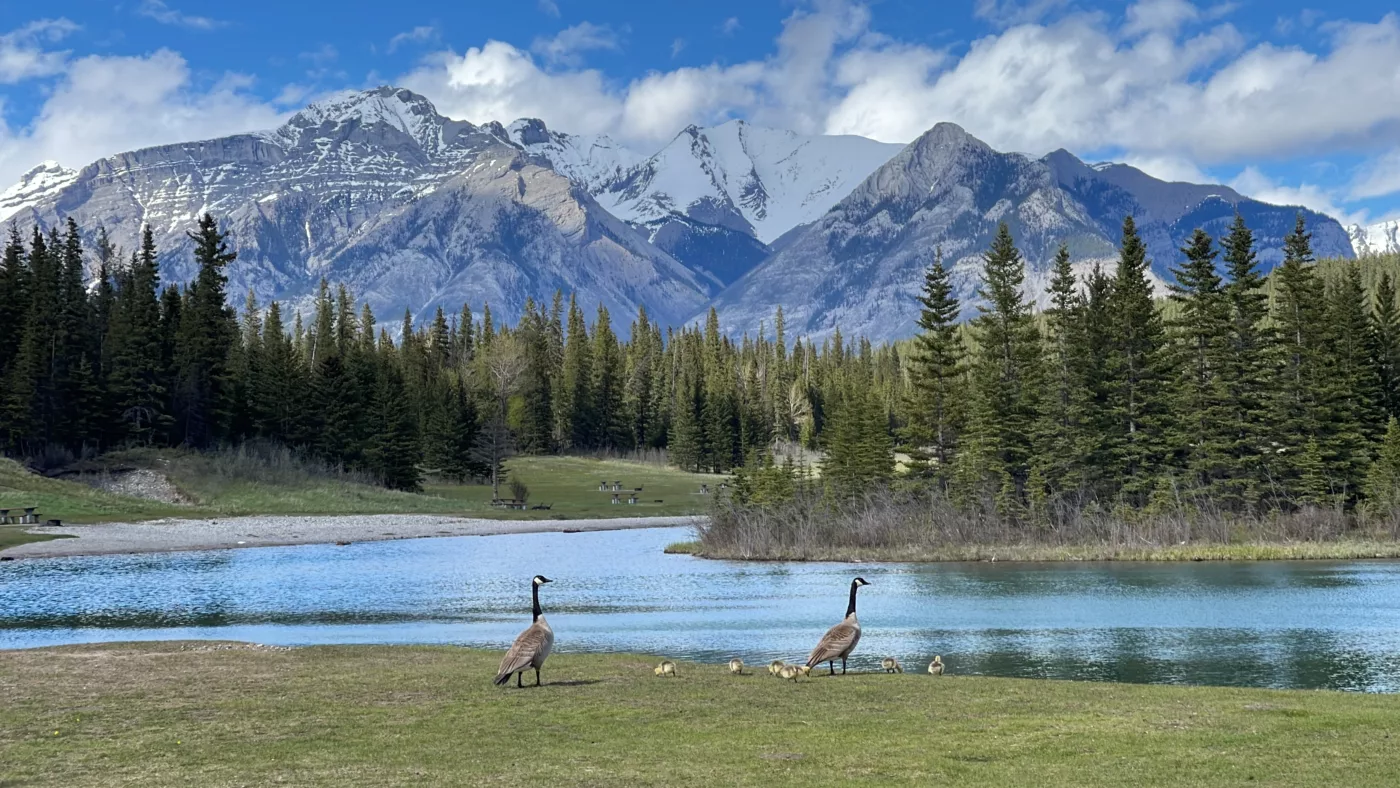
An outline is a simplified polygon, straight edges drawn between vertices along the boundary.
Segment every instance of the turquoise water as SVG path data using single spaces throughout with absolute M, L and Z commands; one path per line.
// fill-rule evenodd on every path
M 0 649 L 102 641 L 213 638 L 291 645 L 338 643 L 444 643 L 503 649 L 529 621 L 529 577 L 541 572 L 557 581 L 543 589 L 542 601 L 562 651 L 628 651 L 713 662 L 740 656 L 750 663 L 803 658 L 824 630 L 844 614 L 849 580 L 858 573 L 873 584 L 861 591 L 859 611 L 864 633 L 851 667 L 870 671 L 887 654 L 918 670 L 939 653 L 953 674 L 1400 692 L 1400 563 L 1378 561 L 1149 564 L 808 564 L 719 562 L 661 554 L 663 545 L 689 537 L 685 528 L 609 532 L 445 538 L 317 546 L 14 561 L 0 564 Z

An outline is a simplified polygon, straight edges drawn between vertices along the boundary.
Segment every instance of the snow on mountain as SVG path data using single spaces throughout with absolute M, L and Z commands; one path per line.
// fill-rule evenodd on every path
M 839 326 L 845 335 L 895 340 L 915 333 L 922 273 L 938 248 L 942 249 L 966 317 L 975 314 L 982 257 L 1001 221 L 1007 222 L 1027 263 L 1026 290 L 1035 297 L 1045 287 L 1052 257 L 1061 243 L 1066 244 L 1080 271 L 1097 263 L 1112 271 L 1124 216 L 1133 215 L 1154 263 L 1152 273 L 1158 283 L 1169 280 L 1185 241 L 1198 226 L 1220 237 L 1239 211 L 1255 232 L 1260 260 L 1267 269 L 1282 258 L 1281 246 L 1299 211 L 1305 213 L 1318 257 L 1352 255 L 1348 237 L 1336 220 L 1295 207 L 1272 206 L 1245 198 L 1224 187 L 1165 183 L 1125 165 L 1090 166 L 1062 150 L 1038 160 L 1022 154 L 998 152 L 954 124 L 941 122 L 880 168 L 796 238 L 714 299 L 722 324 L 729 333 L 753 332 L 783 306 L 790 335 L 828 336 Z
M 186 233 L 206 210 L 218 217 L 239 257 L 228 273 L 233 294 L 251 288 L 264 303 L 273 298 L 295 302 L 314 292 L 321 276 L 346 284 L 384 319 L 396 319 L 406 308 L 422 319 L 439 306 L 454 312 L 465 302 L 477 309 L 486 301 L 501 318 L 514 320 L 529 297 L 546 303 L 557 289 L 576 293 L 583 303 L 606 305 L 614 314 L 628 315 L 644 304 L 665 323 L 699 310 L 716 284 L 656 248 L 640 232 L 609 214 L 573 182 L 521 151 L 498 124 L 477 125 L 440 116 L 428 100 L 407 90 L 387 88 L 341 94 L 305 108 L 277 130 L 138 150 L 93 162 L 63 185 L 23 204 L 16 220 L 48 227 L 71 215 L 87 230 L 102 224 L 120 247 L 134 249 L 143 223 L 154 228 L 165 278 L 185 282 L 194 272 Z
M 16 184 L 0 194 L 0 221 L 4 221 L 16 214 L 39 203 L 55 194 L 73 182 L 78 176 L 78 172 L 63 167 L 56 161 L 45 161 L 24 174 Z
M 1356 224 L 1350 226 L 1348 230 L 1355 253 L 1358 257 L 1375 255 L 1400 253 L 1400 220 L 1392 220 L 1368 226 Z
M 572 136 L 550 131 L 539 120 L 519 120 L 509 127 L 511 138 L 528 151 L 548 159 L 558 171 L 585 186 L 609 212 L 646 231 L 653 242 L 686 263 L 731 281 L 769 254 L 769 245 L 791 230 L 816 220 L 868 175 L 904 147 L 854 136 L 813 136 L 760 127 L 736 120 L 711 128 L 687 127 L 660 151 L 649 157 L 639 156 L 605 137 Z

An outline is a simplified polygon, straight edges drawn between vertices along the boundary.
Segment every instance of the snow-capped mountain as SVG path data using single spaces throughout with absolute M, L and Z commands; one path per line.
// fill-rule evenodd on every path
M 664 322 L 673 322 L 700 308 L 718 283 L 695 273 L 650 243 L 646 237 L 599 206 L 585 190 L 515 145 L 499 124 L 477 125 L 441 117 L 428 100 L 407 90 L 388 88 L 342 94 L 306 107 L 276 130 L 141 150 L 99 160 L 60 184 L 24 201 L 12 218 L 50 227 L 71 214 L 84 229 L 104 225 L 117 244 L 132 250 L 143 223 L 154 227 L 166 279 L 183 282 L 193 274 L 187 231 L 205 210 L 217 215 L 240 256 L 228 272 L 233 293 L 249 287 L 262 299 L 296 300 L 313 292 L 320 277 L 346 283 L 384 319 L 397 319 L 406 308 L 423 318 L 439 305 L 455 312 L 465 302 L 478 309 L 487 301 L 497 314 L 513 321 L 529 297 L 547 301 L 557 288 L 576 293 L 584 304 L 603 303 L 621 319 L 643 303 Z M 20 186 L 36 194 L 38 176 Z M 59 184 L 64 177 L 55 170 L 48 180 Z
M 550 161 L 555 169 L 585 186 L 604 207 L 623 220 L 645 230 L 653 242 L 687 264 L 709 271 L 728 283 L 768 255 L 772 246 L 784 235 L 819 218 L 857 184 L 904 147 L 855 136 L 813 136 L 755 126 L 736 119 L 712 128 L 687 127 L 660 151 L 648 157 L 637 156 L 606 137 L 573 136 L 550 131 L 538 120 L 520 120 L 509 127 L 511 138 L 527 150 Z
M 1353 224 L 1348 229 L 1354 251 L 1358 257 L 1374 255 L 1400 253 L 1400 220 L 1393 220 L 1367 226 Z
M 727 332 L 754 332 L 764 321 L 771 325 L 775 306 L 783 305 L 790 334 L 828 335 L 838 326 L 848 336 L 894 339 L 914 334 L 922 272 L 940 246 L 950 266 L 966 316 L 973 313 L 983 253 L 1001 221 L 1007 222 L 1028 264 L 1027 290 L 1042 291 L 1052 256 L 1063 241 L 1083 269 L 1098 261 L 1112 268 L 1124 215 L 1134 215 L 1160 281 L 1166 281 L 1187 237 L 1199 226 L 1219 237 L 1240 211 L 1255 232 L 1261 260 L 1267 268 L 1282 257 L 1282 240 L 1302 210 L 1312 231 L 1317 256 L 1352 256 L 1350 240 L 1336 220 L 1295 207 L 1278 207 L 1250 200 L 1227 188 L 1162 182 L 1126 165 L 1089 166 L 1062 150 L 1037 160 L 1021 154 L 998 152 L 952 123 L 940 123 L 875 172 L 795 240 L 724 291 L 713 301 Z
M 40 203 L 56 194 L 77 179 L 78 175 L 76 171 L 65 168 L 55 161 L 45 161 L 22 176 L 19 182 L 0 194 L 0 221 L 4 221 L 12 216 Z

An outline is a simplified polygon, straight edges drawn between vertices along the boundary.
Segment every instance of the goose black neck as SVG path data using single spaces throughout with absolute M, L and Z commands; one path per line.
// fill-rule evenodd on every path
M 856 612 L 856 603 L 858 584 L 854 581 L 852 581 L 850 591 L 848 607 L 846 613 L 847 617 L 854 615 Z
M 542 614 L 538 595 L 539 587 L 539 583 L 532 583 L 533 621 L 537 621 Z

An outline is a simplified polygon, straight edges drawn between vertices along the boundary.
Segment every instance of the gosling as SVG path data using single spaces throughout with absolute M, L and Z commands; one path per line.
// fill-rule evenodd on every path
M 663 677 L 668 676 L 673 677 L 677 677 L 675 662 L 669 660 L 665 660 L 658 665 L 654 670 L 656 677 Z
M 785 679 L 789 679 L 795 682 L 799 676 L 809 677 L 811 670 L 810 666 L 785 665 L 778 672 L 779 677 Z
M 881 664 L 882 669 L 888 673 L 903 673 L 903 667 L 895 657 L 887 657 L 882 659 Z
M 929 674 L 937 676 L 943 675 L 944 671 L 944 665 L 940 656 L 937 654 L 929 664 L 927 669 Z
M 734 675 L 743 675 L 744 664 L 742 659 L 738 658 L 734 658 L 729 661 L 728 666 L 729 672 Z
M 771 676 L 778 676 L 786 663 L 782 660 L 775 660 L 769 663 L 768 670 Z

